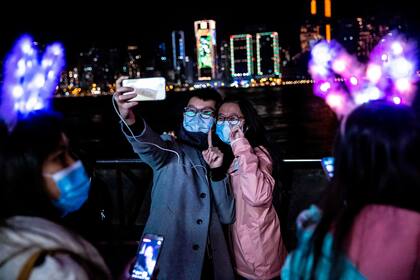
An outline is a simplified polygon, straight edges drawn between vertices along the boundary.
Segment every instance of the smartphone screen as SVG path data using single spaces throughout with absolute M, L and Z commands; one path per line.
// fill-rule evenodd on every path
M 324 171 L 327 177 L 330 179 L 333 177 L 334 173 L 334 157 L 325 157 L 321 159 L 321 164 Z
M 140 243 L 135 264 L 131 273 L 131 277 L 134 279 L 139 279 L 150 280 L 155 272 L 156 265 L 158 260 L 163 242 L 163 236 L 158 235 L 154 234 L 144 234 Z
M 122 87 L 131 87 L 135 89 L 137 96 L 129 101 L 145 101 L 162 100 L 166 98 L 166 84 L 165 79 L 161 77 L 155 78 L 148 78 L 132 79 L 122 80 Z

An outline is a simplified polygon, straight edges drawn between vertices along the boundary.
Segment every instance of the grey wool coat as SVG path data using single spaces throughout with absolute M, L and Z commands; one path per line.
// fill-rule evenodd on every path
M 219 181 L 213 181 L 207 173 L 207 166 L 199 150 L 191 146 L 178 142 L 172 137 L 161 137 L 145 124 L 143 132 L 135 137 L 126 136 L 138 156 L 153 169 L 153 180 L 150 214 L 143 232 L 164 235 L 164 241 L 158 264 L 159 268 L 158 279 L 166 279 L 189 280 L 200 279 L 207 246 L 212 256 L 215 280 L 234 279 L 234 275 L 226 241 L 223 232 L 221 224 L 230 224 L 234 222 L 235 216 L 235 208 L 233 196 L 229 188 L 229 182 L 227 177 Z M 176 152 L 167 151 L 162 149 L 169 149 Z

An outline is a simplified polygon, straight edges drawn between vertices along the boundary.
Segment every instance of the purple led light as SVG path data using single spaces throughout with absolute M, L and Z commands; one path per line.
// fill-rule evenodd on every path
M 50 108 L 50 100 L 55 91 L 61 71 L 64 65 L 64 49 L 61 44 L 55 43 L 47 47 L 42 56 L 38 52 L 33 40 L 30 36 L 24 35 L 17 41 L 5 60 L 4 67 L 4 83 L 1 91 L 2 97 L 2 102 L 0 105 L 0 116 L 11 129 L 14 125 L 19 117 L 24 117 L 34 110 L 45 110 Z
M 384 37 L 371 53 L 370 59 L 366 66 L 359 63 L 356 58 L 350 55 L 335 41 L 328 42 L 322 41 L 313 47 L 309 64 L 309 71 L 314 81 L 314 85 L 313 89 L 315 94 L 325 99 L 327 104 L 338 114 L 342 115 L 350 111 L 349 109 L 372 100 L 383 99 L 389 100 L 397 104 L 409 104 L 413 99 L 417 83 L 415 49 L 413 44 L 395 32 Z M 341 78 L 345 83 L 339 82 Z

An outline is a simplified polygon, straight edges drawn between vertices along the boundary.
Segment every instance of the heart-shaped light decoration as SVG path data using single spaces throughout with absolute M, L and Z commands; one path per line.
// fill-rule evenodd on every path
M 314 81 L 314 93 L 323 98 L 330 107 L 341 117 L 347 115 L 357 106 L 372 100 L 385 99 L 396 104 L 409 104 L 413 101 L 416 90 L 417 77 L 416 72 L 415 45 L 402 36 L 395 32 L 389 32 L 372 51 L 367 65 L 360 63 L 357 58 L 351 55 L 336 41 L 321 41 L 313 47 L 309 64 L 309 71 Z

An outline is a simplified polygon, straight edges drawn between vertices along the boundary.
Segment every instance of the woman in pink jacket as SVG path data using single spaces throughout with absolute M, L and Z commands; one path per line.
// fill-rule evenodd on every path
M 233 155 L 228 163 L 228 173 L 230 177 L 236 205 L 236 220 L 230 229 L 236 273 L 241 277 L 248 279 L 270 279 L 279 277 L 281 268 L 287 253 L 281 236 L 279 219 L 272 203 L 273 198 L 272 194 L 275 184 L 275 180 L 272 175 L 273 169 L 272 159 L 267 149 L 267 142 L 265 136 L 265 131 L 261 121 L 252 105 L 246 99 L 226 99 L 220 107 L 217 120 L 216 133 L 225 144 L 230 145 Z

